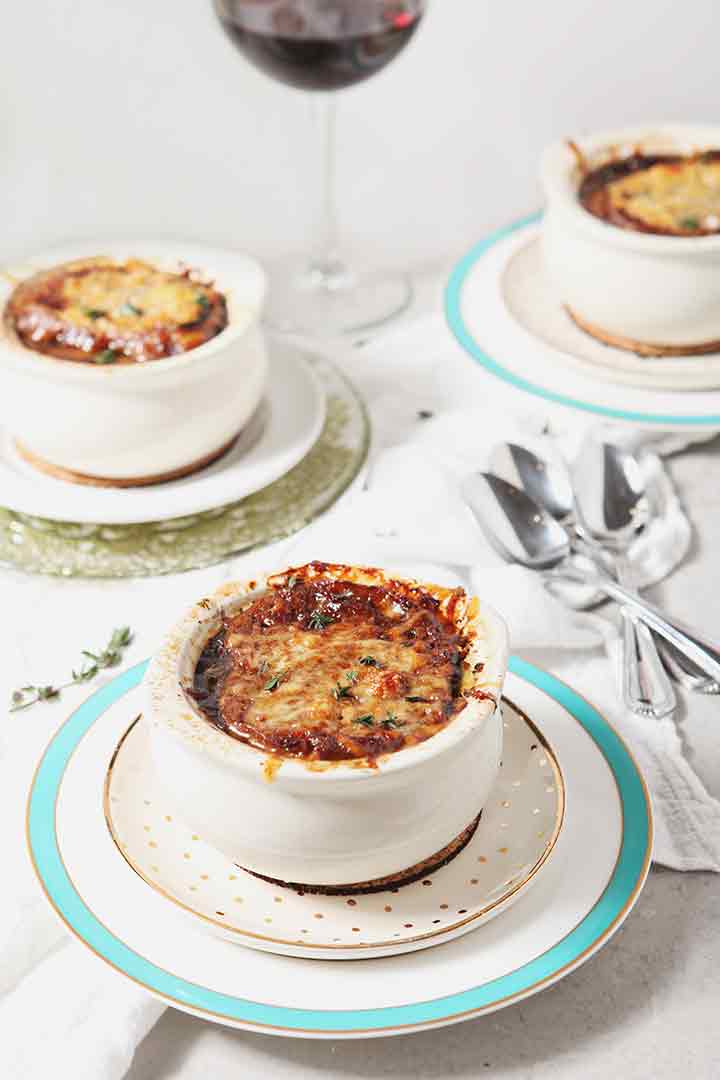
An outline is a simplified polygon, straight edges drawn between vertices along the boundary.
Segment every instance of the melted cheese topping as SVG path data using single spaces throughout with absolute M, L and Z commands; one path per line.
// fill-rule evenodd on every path
M 207 647 L 196 670 L 195 695 L 208 716 L 229 733 L 270 751 L 318 760 L 372 758 L 424 741 L 443 728 L 466 702 L 460 694 L 460 676 L 467 643 L 434 597 L 415 588 L 359 585 L 339 580 L 291 581 L 276 587 L 229 620 Z
M 652 231 L 695 233 L 699 231 L 715 231 L 720 229 L 720 161 L 699 159 L 657 164 L 608 184 L 608 193 L 612 206 L 617 210 L 641 222 Z
M 62 291 L 66 316 L 79 325 L 94 326 L 102 319 L 112 320 L 116 324 L 137 330 L 154 326 L 157 321 L 179 325 L 196 321 L 203 316 L 207 299 L 205 290 L 184 276 L 161 271 L 141 261 L 130 261 L 123 265 L 98 265 L 83 273 L 69 274 L 63 278 Z
M 17 287 L 8 302 L 6 314 L 24 344 L 36 350 L 67 359 L 95 360 L 101 363 L 150 359 L 188 351 L 219 333 L 228 322 L 225 301 L 211 286 L 193 279 L 191 275 L 163 271 L 139 260 L 117 263 L 108 259 L 94 258 L 61 265 L 27 279 Z

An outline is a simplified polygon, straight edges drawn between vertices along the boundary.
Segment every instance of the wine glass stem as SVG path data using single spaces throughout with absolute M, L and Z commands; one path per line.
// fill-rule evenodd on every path
M 314 103 L 316 109 L 320 135 L 321 197 L 319 227 L 316 254 L 311 263 L 310 270 L 311 277 L 316 287 L 331 290 L 349 287 L 349 272 L 340 259 L 338 248 L 338 229 L 336 199 L 336 123 L 337 107 L 334 93 L 321 94 Z

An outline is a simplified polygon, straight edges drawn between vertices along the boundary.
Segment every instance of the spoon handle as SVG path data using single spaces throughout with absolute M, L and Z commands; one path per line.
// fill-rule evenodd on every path
M 587 575 L 574 570 L 570 567 L 563 566 L 558 575 L 588 584 L 594 584 L 601 591 L 630 609 L 649 627 L 691 659 L 707 674 L 717 681 L 720 681 L 720 651 L 715 643 L 675 619 L 669 620 L 662 610 L 649 603 L 634 592 L 620 585 L 609 577 L 599 575 L 596 579 L 589 581 Z
M 651 630 L 624 606 L 621 610 L 623 622 L 623 698 L 626 705 L 632 712 L 657 719 L 661 719 L 673 713 L 677 705 L 676 695 L 658 652 Z M 621 554 L 615 559 L 619 584 L 627 588 L 634 587 L 634 573 L 626 556 Z

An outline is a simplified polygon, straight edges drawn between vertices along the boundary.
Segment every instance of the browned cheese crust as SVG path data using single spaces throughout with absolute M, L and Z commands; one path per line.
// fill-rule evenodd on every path
M 586 173 L 580 185 L 579 196 L 582 205 L 595 216 L 624 229 L 655 234 L 691 237 L 720 233 L 720 151 L 707 151 L 693 156 L 635 154 L 608 162 Z
M 160 270 L 140 260 L 117 262 L 107 258 L 90 258 L 62 264 L 29 277 L 15 288 L 6 305 L 4 319 L 26 348 L 60 359 L 97 364 L 127 364 L 149 361 L 190 351 L 212 339 L 226 327 L 228 320 L 225 297 L 206 282 L 198 280 L 193 272 L 173 273 Z
M 466 703 L 459 689 L 467 643 L 453 620 L 453 604 L 442 603 L 427 591 L 408 583 L 383 581 L 375 586 L 316 575 L 324 564 L 313 564 L 291 572 L 226 621 L 220 631 L 208 643 L 196 667 L 193 694 L 201 709 L 216 725 L 229 734 L 275 754 L 317 761 L 371 760 L 422 742 L 439 732 Z M 450 596 L 460 602 L 466 595 L 459 589 Z

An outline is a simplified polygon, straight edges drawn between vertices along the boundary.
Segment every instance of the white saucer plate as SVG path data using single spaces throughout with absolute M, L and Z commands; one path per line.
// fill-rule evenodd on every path
M 444 1025 L 489 1012 L 534 993 L 567 974 L 600 948 L 624 920 L 640 893 L 650 862 L 652 831 L 648 792 L 624 743 L 590 704 L 546 673 L 514 657 L 505 689 L 555 750 L 565 784 L 565 816 L 555 847 L 532 888 L 523 892 L 509 909 L 465 936 L 400 956 L 386 956 L 361 964 L 325 959 L 306 960 L 241 947 L 207 931 L 206 921 L 182 911 L 133 872 L 114 844 L 103 813 L 104 782 L 118 742 L 128 725 L 135 691 L 147 665 L 137 665 L 97 692 L 57 732 L 37 769 L 28 804 L 28 842 L 33 863 L 50 903 L 69 929 L 99 957 L 164 1001 L 186 1011 L 230 1026 L 296 1037 L 334 1038 L 384 1035 Z M 459 920 L 461 913 L 446 914 L 439 888 L 444 871 L 436 873 L 432 886 L 417 885 L 413 893 L 438 909 L 435 918 Z M 145 820 L 148 849 L 171 835 L 164 820 Z M 354 926 L 363 927 L 373 898 L 357 896 L 355 905 L 334 899 L 358 916 Z M 510 844 L 496 844 L 496 851 L 481 852 L 489 863 L 514 862 Z M 276 919 L 289 895 L 271 886 L 265 896 L 282 896 L 262 917 Z M 318 897 L 295 897 L 305 914 L 324 913 Z M 210 883 L 209 870 L 197 862 L 197 894 Z M 539 757 L 532 767 L 549 776 Z M 401 890 L 391 901 L 403 903 Z M 466 890 L 474 888 L 468 872 Z
M 231 449 L 213 464 L 186 477 L 152 486 L 122 489 L 101 488 L 71 483 L 39 472 L 20 458 L 6 429 L 0 428 L 0 485 L 3 506 L 13 511 L 53 520 L 90 524 L 122 525 L 179 518 L 220 507 L 250 495 L 283 476 L 306 455 L 320 436 L 325 416 L 325 395 L 319 379 L 299 348 L 283 343 L 268 341 L 268 386 L 263 404 Z
M 302 894 L 252 876 L 212 847 L 168 811 L 166 801 L 151 764 L 144 720 L 134 721 L 114 753 L 105 784 L 104 812 L 112 837 L 130 867 L 155 890 L 205 928 L 239 944 L 268 951 L 316 959 L 355 959 L 398 954 L 428 947 L 472 931 L 516 901 L 545 871 L 559 835 L 564 811 L 564 792 L 561 774 L 552 750 L 535 727 L 510 702 L 504 702 L 504 744 L 501 774 L 470 843 L 446 866 L 403 888 L 350 897 Z M 84 791 L 78 783 L 73 789 L 73 820 L 83 820 L 96 813 L 97 775 L 88 770 Z M 128 694 L 126 718 L 137 707 Z
M 611 419 L 649 427 L 711 433 L 720 427 L 720 354 L 658 358 L 646 358 L 601 344 L 578 328 L 566 313 L 545 272 L 540 251 L 538 219 L 535 215 L 500 230 L 479 243 L 454 267 L 446 289 L 446 318 L 455 337 L 483 368 L 512 386 L 550 401 Z

